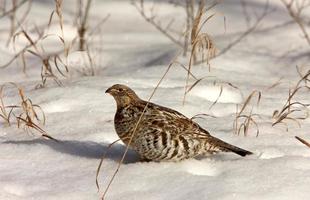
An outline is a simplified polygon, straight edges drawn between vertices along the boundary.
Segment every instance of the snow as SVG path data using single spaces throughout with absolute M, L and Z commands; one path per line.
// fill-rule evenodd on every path
M 272 126 L 272 112 L 282 107 L 287 97 L 289 87 L 294 85 L 299 79 L 295 66 L 304 66 L 303 71 L 309 69 L 305 58 L 296 56 L 309 50 L 298 27 L 293 23 L 277 27 L 275 26 L 291 20 L 280 2 L 270 1 L 270 6 L 275 9 L 259 26 L 260 30 L 253 33 L 225 54 L 211 61 L 211 71 L 205 66 L 193 66 L 193 73 L 200 78 L 205 77 L 187 96 L 185 104 L 182 104 L 186 74 L 185 70 L 176 66 L 172 67 L 155 94 L 152 101 L 158 104 L 173 108 L 190 117 L 200 113 L 204 113 L 215 116 L 196 120 L 213 135 L 233 144 L 254 152 L 253 156 L 242 157 L 229 153 L 220 153 L 215 155 L 173 163 L 140 162 L 135 152 L 129 151 L 107 195 L 107 199 L 143 199 L 152 200 L 169 199 L 173 200 L 188 199 L 230 199 L 267 199 L 273 200 L 310 199 L 309 187 L 310 179 L 310 149 L 295 139 L 296 134 L 309 142 L 310 119 L 303 120 L 300 127 L 293 122 L 289 123 L 288 132 L 285 125 Z M 96 170 L 101 157 L 108 149 L 108 145 L 118 138 L 114 130 L 113 121 L 116 106 L 112 97 L 103 93 L 107 88 L 116 83 L 125 84 L 133 88 L 141 98 L 148 99 L 151 93 L 178 50 L 176 46 L 149 24 L 145 22 L 128 1 L 95 1 L 91 16 L 97 19 L 91 22 L 90 26 L 95 26 L 98 21 L 110 14 L 109 19 L 101 26 L 101 32 L 92 37 L 92 44 L 96 51 L 96 76 L 84 76 L 76 72 L 63 80 L 63 86 L 58 86 L 50 80 L 46 88 L 34 89 L 40 81 L 40 63 L 30 56 L 26 75 L 22 73 L 21 61 L 10 66 L 0 70 L 0 84 L 15 82 L 24 88 L 26 94 L 36 104 L 40 105 L 46 114 L 47 120 L 44 130 L 62 142 L 56 142 L 28 134 L 14 126 L 8 127 L 1 123 L 0 130 L 0 199 L 99 199 L 100 195 L 97 191 L 95 183 Z M 240 1 L 222 1 L 216 10 L 225 15 L 227 27 L 224 34 L 223 20 L 220 15 L 207 25 L 219 49 L 223 48 L 247 27 L 242 12 Z M 254 90 L 263 91 L 260 105 L 257 109 L 253 101 L 254 111 L 261 115 L 262 119 L 257 119 L 260 132 L 257 138 L 255 128 L 250 129 L 248 136 L 233 134 L 233 122 L 237 103 L 241 103 Z M 99 176 L 100 185 L 102 189 L 106 187 L 122 156 L 126 146 L 119 142 L 110 148 Z M 28 22 L 46 23 L 54 5 L 44 1 L 34 1 Z M 51 29 L 52 36 L 42 44 L 48 53 L 55 52 L 64 47 L 55 35 L 61 35 L 55 23 Z M 68 65 L 76 70 L 82 70 L 89 64 L 83 52 L 69 52 Z M 12 49 L 5 47 L 7 36 L 1 31 L 0 54 L 0 65 L 4 64 L 15 53 Z M 176 9 L 162 1 L 158 9 L 163 19 L 184 14 L 182 10 Z M 71 14 L 65 14 L 64 36 L 68 42 L 75 37 Z M 5 91 L 5 104 L 11 104 L 20 101 L 15 88 L 7 87 Z M 231 83 L 240 89 L 236 89 L 224 83 L 222 96 L 218 99 L 218 103 L 209 109 L 220 93 L 220 86 L 213 81 Z M 257 9 L 261 12 L 264 6 L 264 1 L 252 0 L 248 3 L 251 9 Z M 65 10 L 73 10 L 72 1 L 64 1 Z M 266 89 L 281 78 L 283 83 L 272 89 Z M 309 92 L 298 97 L 309 104 Z M 18 45 L 22 45 L 25 41 L 21 39 Z M 283 57 L 288 51 L 292 52 Z M 8 28 L 8 21 L 4 21 Z
M 235 91 L 228 87 L 227 86 L 225 87 L 222 86 L 222 93 L 221 90 L 221 86 L 197 86 L 192 89 L 191 95 L 200 97 L 212 102 L 216 101 L 218 98 L 218 101 L 216 102 L 223 103 L 240 103 L 242 102 L 242 98 L 240 92 L 239 92 L 235 89 L 237 91 Z

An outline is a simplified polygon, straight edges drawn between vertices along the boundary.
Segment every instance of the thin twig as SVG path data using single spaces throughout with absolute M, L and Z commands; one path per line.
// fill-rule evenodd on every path
M 251 26 L 245 31 L 237 38 L 234 40 L 219 52 L 216 56 L 219 56 L 224 54 L 239 43 L 246 37 L 257 29 L 258 26 L 261 22 L 270 12 L 268 12 L 269 5 L 269 1 L 267 1 L 263 12 L 256 20 L 255 23 Z
M 310 143 L 303 139 L 297 136 L 295 136 L 296 139 L 300 141 L 300 142 L 304 144 L 308 147 L 310 148 Z
M 303 1 L 302 5 L 300 5 L 298 4 L 298 0 L 291 0 L 288 2 L 284 0 L 281 0 L 282 4 L 283 3 L 292 19 L 294 20 L 299 27 L 303 34 L 303 35 L 307 42 L 310 47 L 310 37 L 307 31 L 305 25 L 306 27 L 305 21 L 304 23 L 301 14 L 304 9 L 310 5 L 310 1 L 309 0 L 308 4 L 304 4 L 305 1 Z M 293 5 L 294 2 L 295 4 L 296 10 L 294 10 Z
M 24 4 L 28 1 L 30 0 L 23 0 L 17 4 L 11 9 L 7 11 L 4 11 L 4 12 L 0 14 L 0 19 L 14 12 L 15 12 L 15 10 L 22 6 Z
M 149 97 L 145 106 L 133 130 L 129 140 L 126 146 L 126 148 L 121 159 L 118 164 L 117 168 L 114 172 L 102 196 L 102 200 L 105 197 L 113 181 L 121 166 L 126 156 L 129 149 L 131 143 L 136 133 L 136 131 L 148 106 L 151 100 L 158 88 L 161 83 L 168 73 L 171 68 L 175 63 L 176 58 L 181 54 L 179 52 L 177 55 L 169 65 L 167 68 L 167 69 L 159 81 Z

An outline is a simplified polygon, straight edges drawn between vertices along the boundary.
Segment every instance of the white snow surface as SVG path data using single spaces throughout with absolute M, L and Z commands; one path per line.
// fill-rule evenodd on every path
M 310 181 L 310 149 L 295 139 L 296 135 L 310 141 L 310 119 L 303 120 L 300 127 L 294 123 L 289 123 L 288 132 L 283 125 L 272 127 L 272 112 L 281 108 L 287 97 L 289 87 L 296 83 L 299 77 L 294 66 L 305 66 L 304 70 L 308 69 L 306 60 L 300 54 L 309 50 L 297 25 L 293 23 L 285 23 L 291 20 L 282 5 L 276 1 L 270 1 L 270 7 L 275 10 L 267 16 L 259 26 L 259 30 L 253 33 L 225 54 L 212 60 L 210 73 L 205 65 L 193 67 L 193 71 L 199 78 L 206 77 L 188 94 L 185 104 L 182 104 L 186 72 L 182 68 L 173 67 L 158 89 L 152 101 L 158 104 L 175 109 L 189 117 L 202 113 L 214 116 L 196 120 L 213 135 L 235 145 L 252 151 L 254 155 L 242 157 L 229 153 L 222 153 L 197 159 L 191 159 L 176 163 L 170 162 L 157 163 L 153 162 L 140 162 L 137 153 L 129 151 L 105 199 L 188 200 L 186 199 L 231 200 L 265 199 L 275 200 L 310 199 L 309 185 Z M 91 16 L 97 19 L 90 23 L 94 25 L 108 14 L 109 18 L 102 26 L 102 31 L 91 41 L 97 49 L 96 58 L 100 63 L 96 68 L 95 76 L 86 76 L 71 74 L 69 78 L 63 80 L 63 87 L 50 82 L 45 88 L 35 89 L 40 80 L 40 64 L 34 59 L 27 69 L 27 74 L 23 73 L 20 61 L 0 71 L 0 84 L 15 82 L 24 88 L 25 94 L 42 107 L 47 117 L 45 131 L 62 142 L 56 142 L 28 134 L 14 126 L 9 127 L 1 123 L 0 130 L 0 199 L 98 199 L 115 171 L 125 149 L 124 145 L 120 142 L 111 147 L 104 161 L 99 178 L 101 193 L 97 192 L 95 181 L 96 170 L 101 157 L 107 150 L 109 144 L 118 138 L 114 130 L 113 119 L 116 108 L 113 98 L 103 92 L 110 86 L 117 83 L 125 84 L 133 88 L 141 98 L 147 99 L 179 49 L 152 26 L 143 20 L 129 1 L 94 1 Z M 240 1 L 225 0 L 215 8 L 215 12 L 224 14 L 226 18 L 226 32 L 224 31 L 223 18 L 220 14 L 207 25 L 218 49 L 223 48 L 247 28 Z M 263 91 L 261 103 L 254 111 L 262 116 L 257 121 L 260 132 L 256 138 L 256 129 L 252 128 L 247 136 L 233 134 L 233 121 L 237 103 L 241 103 L 254 90 Z M 34 21 L 38 24 L 47 22 L 54 5 L 47 1 L 34 1 L 28 21 Z M 175 16 L 178 18 L 185 15 L 182 11 L 162 1 L 159 8 L 162 19 Z M 5 47 L 7 37 L 2 30 L 0 34 L 0 65 L 4 64 L 14 53 L 12 49 Z M 9 86 L 5 91 L 5 103 L 10 105 L 20 101 L 15 88 Z M 68 63 L 74 68 L 85 65 L 83 52 L 73 52 Z M 65 25 L 65 38 L 73 38 L 75 33 L 71 23 L 72 15 L 64 13 Z M 62 48 L 61 43 L 54 36 L 44 44 L 49 53 Z M 215 80 L 219 82 L 228 82 L 238 87 L 239 90 L 224 84 L 223 93 L 214 106 L 210 108 L 220 91 L 220 86 L 212 84 Z M 258 0 L 247 1 L 250 8 L 260 12 L 264 9 L 264 1 Z M 73 10 L 72 1 L 64 1 L 66 10 Z M 281 78 L 282 83 L 273 89 L 265 90 Z M 299 97 L 310 104 L 309 92 Z M 9 22 L 4 20 L 0 23 L 9 26 Z M 57 27 L 50 30 L 57 33 Z

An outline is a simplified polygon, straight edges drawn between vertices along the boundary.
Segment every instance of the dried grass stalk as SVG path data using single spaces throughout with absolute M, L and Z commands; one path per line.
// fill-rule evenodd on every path
M 310 143 L 303 139 L 297 136 L 295 136 L 296 139 L 307 146 L 308 147 L 310 148 Z
M 263 20 L 268 14 L 272 12 L 273 11 L 269 10 L 269 0 L 266 0 L 266 1 L 263 12 L 260 15 L 256 16 L 256 20 L 255 21 L 252 25 L 248 25 L 249 27 L 239 36 L 227 45 L 222 50 L 221 49 L 217 55 L 218 56 L 225 54 L 227 52 L 238 44 L 249 35 L 255 31 Z M 248 17 L 246 16 L 245 16 L 246 18 Z M 244 7 L 244 4 L 243 5 Z
M 246 112 L 246 110 L 249 106 L 252 99 L 256 97 L 256 106 L 258 107 L 261 100 L 261 92 L 255 90 L 249 95 L 243 104 L 239 112 L 238 104 L 237 106 L 235 118 L 233 123 L 233 127 L 235 134 L 240 135 L 242 131 L 243 133 L 244 134 L 242 135 L 247 136 L 251 126 L 254 125 L 256 129 L 256 136 L 260 135 L 259 134 L 259 127 L 256 121 L 256 118 L 260 118 L 260 115 L 258 114 L 254 114 L 253 111 L 254 106 L 252 106 L 250 107 L 250 111 Z
M 273 126 L 274 126 L 281 123 L 286 125 L 288 130 L 288 124 L 284 121 L 291 121 L 296 122 L 299 127 L 300 125 L 299 121 L 307 119 L 309 116 L 308 107 L 310 107 L 310 104 L 301 102 L 294 99 L 300 92 L 302 89 L 306 89 L 305 93 L 310 91 L 310 85 L 309 87 L 310 79 L 310 70 L 309 70 L 303 75 L 300 71 L 298 67 L 297 66 L 297 71 L 301 78 L 300 79 L 293 88 L 289 89 L 288 97 L 285 103 L 281 109 L 277 110 L 274 111 L 272 116 L 273 116 L 274 121 L 272 125 Z
M 303 34 L 303 37 L 307 42 L 310 47 L 310 37 L 307 31 L 307 27 L 308 23 L 302 15 L 304 10 L 306 10 L 310 5 L 310 1 L 308 0 L 281 0 L 282 4 L 284 5 L 287 10 L 287 11 L 291 17 L 299 27 Z
M 42 108 L 38 105 L 33 103 L 31 99 L 25 96 L 23 89 L 14 83 L 8 83 L 18 90 L 18 94 L 20 98 L 20 103 L 13 105 L 4 105 L 4 89 L 6 85 L 2 85 L 0 88 L 0 103 L 1 101 L 0 110 L 0 115 L 7 125 L 11 126 L 14 123 L 16 123 L 18 128 L 22 128 L 28 133 L 33 133 L 33 130 L 38 131 L 41 136 L 57 141 L 56 139 L 51 136 L 45 131 L 40 127 L 40 124 L 44 126 L 46 121 L 46 117 L 44 112 Z
M 113 174 L 111 179 L 110 180 L 101 197 L 101 199 L 104 199 L 108 192 L 110 187 L 120 168 L 126 156 L 133 138 L 134 137 L 139 124 L 143 116 L 150 101 L 154 95 L 160 85 L 172 67 L 176 65 L 177 66 L 182 66 L 176 61 L 179 56 L 181 53 L 180 51 L 169 65 L 163 75 L 160 79 L 156 86 L 152 92 L 148 100 L 148 102 L 144 108 L 141 115 L 138 120 L 126 146 L 126 148 L 122 156 L 122 157 L 118 163 L 117 167 Z M 97 188 L 99 188 L 98 181 L 98 176 L 100 168 L 102 164 L 102 162 L 101 161 L 97 169 L 97 173 L 96 182 Z
M 97 168 L 96 175 L 96 186 L 99 193 L 100 190 L 99 180 L 99 176 L 101 168 L 101 167 L 105 158 L 106 158 L 106 156 L 109 152 L 110 148 L 115 144 L 121 140 L 122 139 L 118 139 L 116 140 L 110 144 L 109 145 L 106 152 L 102 155 L 101 159 Z M 125 137 L 125 139 L 130 139 L 126 137 Z
M 209 61 L 215 56 L 216 50 L 214 43 L 210 36 L 206 33 L 201 31 L 202 30 L 204 26 L 215 14 L 213 14 L 209 16 L 204 20 L 202 19 L 204 18 L 206 14 L 206 10 L 204 1 L 200 1 L 199 8 L 196 15 L 194 19 L 193 25 L 191 29 L 191 52 L 188 64 L 188 71 L 186 79 L 185 89 L 183 99 L 183 103 L 184 105 L 186 99 L 186 95 L 188 92 L 187 88 L 189 87 L 189 82 L 191 69 L 193 65 L 197 62 L 197 58 L 200 54 L 201 57 L 200 63 L 206 62 L 208 66 L 210 72 L 210 65 Z

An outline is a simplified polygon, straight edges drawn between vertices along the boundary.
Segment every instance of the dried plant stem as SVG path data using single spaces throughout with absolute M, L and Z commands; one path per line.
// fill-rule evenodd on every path
M 0 19 L 6 16 L 11 14 L 12 13 L 13 13 L 20 7 L 28 1 L 30 0 L 23 0 L 21 1 L 17 4 L 16 2 L 15 6 L 11 7 L 13 8 L 7 11 L 4 11 L 4 12 L 0 14 Z
M 251 107 L 249 112 L 247 113 L 245 113 L 246 109 L 256 94 L 257 97 L 256 102 L 256 106 L 259 106 L 259 104 L 261 100 L 261 92 L 259 91 L 254 90 L 247 98 L 243 104 L 239 112 L 238 104 L 237 103 L 236 110 L 236 115 L 233 123 L 233 127 L 235 134 L 240 135 L 241 131 L 243 131 L 244 136 L 247 136 L 248 134 L 249 129 L 252 123 L 253 125 L 254 123 L 256 130 L 256 136 L 260 135 L 259 134 L 259 128 L 257 123 L 255 119 L 256 117 L 260 118 L 260 115 L 256 114 L 253 114 L 253 106 Z M 243 120 L 242 121 L 239 125 L 239 120 Z
M 89 12 L 92 0 L 87 0 L 86 6 L 83 14 L 83 12 L 79 13 L 82 15 L 78 17 L 80 18 L 80 23 L 78 28 L 79 42 L 79 49 L 80 51 L 84 51 L 85 49 L 85 45 L 86 41 L 85 40 L 85 36 L 87 29 L 87 22 L 89 14 Z M 80 7 L 80 11 L 82 8 L 82 1 L 79 2 Z
M 100 191 L 99 180 L 99 175 L 100 171 L 103 161 L 106 157 L 106 156 L 108 153 L 111 147 L 115 144 L 121 140 L 122 139 L 118 139 L 116 140 L 110 144 L 108 146 L 107 150 L 102 156 L 99 164 L 97 168 L 96 175 L 96 185 L 98 192 Z M 125 137 L 124 139 L 130 139 L 126 137 Z
M 11 26 L 10 24 L 10 32 L 9 37 L 7 41 L 7 44 L 6 44 L 8 47 L 11 38 L 14 34 L 15 32 L 16 26 L 15 28 L 16 18 L 17 2 L 17 0 L 12 0 L 12 11 L 9 15 L 10 21 Z
M 9 126 L 13 122 L 17 123 L 17 127 L 19 128 L 23 128 L 29 133 L 32 129 L 38 131 L 41 135 L 41 136 L 55 141 L 59 141 L 48 134 L 39 126 L 39 122 L 40 123 L 44 125 L 46 120 L 45 114 L 41 107 L 39 105 L 35 104 L 32 103 L 32 100 L 26 97 L 22 88 L 20 88 L 17 84 L 13 83 L 9 83 L 9 84 L 14 86 L 18 90 L 18 94 L 20 98 L 21 102 L 19 104 L 6 106 L 4 103 L 4 97 L 3 93 L 5 85 L 2 85 L 0 89 L 0 103 L 1 101 L 0 110 L 0 115 L 6 122 Z M 6 109 L 10 109 L 8 113 Z
M 0 112 L 1 110 L 0 116 L 9 126 L 10 124 L 9 115 L 6 110 L 6 106 L 4 104 L 3 98 L 4 98 L 3 94 L 4 90 L 3 92 L 4 88 L 4 86 L 3 84 L 0 88 Z
M 1 66 L 0 67 L 1 68 L 5 68 L 9 66 L 18 58 L 27 52 L 27 50 L 31 48 L 32 47 L 36 48 L 36 44 L 43 38 L 43 32 L 39 33 L 38 38 L 34 40 L 30 38 L 26 31 L 22 28 L 22 30 L 13 37 L 13 40 L 16 40 L 14 39 L 17 35 L 22 34 L 26 37 L 29 42 L 30 43 L 23 48 L 23 49 L 16 53 L 15 54 L 12 59 L 11 59 L 5 64 Z
M 60 38 L 64 38 L 63 22 L 62 7 L 63 0 L 55 0 L 56 6 L 56 12 L 58 16 L 59 20 L 59 24 L 61 29 L 62 37 Z
M 118 164 L 116 169 L 113 174 L 101 198 L 104 199 L 113 181 L 121 166 L 126 156 L 133 138 L 134 138 L 136 131 L 145 112 L 150 101 L 154 95 L 157 90 L 159 86 L 162 82 L 168 73 L 172 66 L 174 66 L 176 58 L 181 54 L 179 52 L 177 55 L 169 65 L 161 78 L 152 92 L 149 98 L 148 99 L 147 103 L 144 108 L 135 126 L 128 142 L 126 146 L 126 148 L 121 159 Z
M 257 18 L 254 24 L 251 26 L 245 31 L 237 38 L 230 43 L 217 54 L 216 56 L 220 56 L 224 54 L 239 43 L 250 34 L 256 30 L 258 26 L 261 22 L 269 13 L 269 2 L 267 1 L 265 5 L 265 7 L 263 13 L 259 16 Z
M 186 13 L 186 25 L 184 38 L 183 55 L 184 56 L 186 56 L 187 52 L 189 48 L 189 42 L 190 34 L 190 30 L 194 21 L 195 15 L 194 17 L 194 12 L 195 0 L 187 0 L 185 1 L 186 5 L 185 7 Z
M 282 4 L 283 3 L 292 19 L 294 20 L 299 27 L 303 34 L 303 35 L 307 42 L 310 47 L 310 38 L 305 26 L 306 26 L 306 24 L 303 20 L 301 15 L 303 10 L 307 7 L 310 6 L 310 1 L 306 1 L 306 0 L 301 1 L 301 5 L 299 2 L 299 0 L 291 0 L 287 1 L 285 0 L 281 0 Z M 295 5 L 296 10 L 295 11 L 293 7 Z
M 245 0 L 240 0 L 240 1 L 242 8 L 243 15 L 245 16 L 245 19 L 248 27 L 250 27 L 250 24 L 251 18 L 247 9 L 247 4 Z
M 10 25 L 9 36 L 7 40 L 6 45 L 8 47 L 11 41 L 11 40 L 19 26 L 23 23 L 27 16 L 30 10 L 32 0 L 28 0 L 18 3 L 18 0 L 11 0 L 11 4 L 12 6 L 11 10 L 7 11 L 4 10 L 0 17 L 0 19 L 3 17 L 8 16 L 10 23 Z M 19 8 L 26 2 L 29 2 L 26 10 L 20 18 L 20 21 L 17 19 L 16 14 Z M 2 8 L 5 9 L 5 6 Z
M 138 4 L 136 1 L 133 1 L 133 4 L 142 17 L 144 18 L 146 22 L 150 23 L 152 25 L 159 31 L 168 38 L 174 43 L 181 47 L 184 47 L 182 43 L 177 39 L 169 32 L 169 28 L 171 24 L 170 22 L 169 25 L 166 27 L 161 26 L 160 22 L 156 22 L 155 19 L 156 18 L 154 14 L 150 15 L 152 16 L 147 16 L 144 5 L 144 0 L 140 0 Z
M 310 143 L 303 139 L 297 136 L 295 136 L 296 139 L 300 141 L 300 142 L 304 144 L 308 147 L 310 148 Z
M 297 71 L 301 78 L 300 79 L 292 89 L 289 89 L 288 97 L 285 103 L 281 109 L 279 110 L 275 110 L 272 115 L 275 120 L 272 125 L 273 126 L 274 126 L 278 124 L 283 123 L 287 125 L 284 121 L 284 120 L 288 120 L 296 122 L 300 127 L 300 124 L 298 120 L 303 120 L 309 117 L 308 108 L 309 106 L 310 108 L 310 104 L 304 103 L 297 101 L 294 100 L 294 98 L 298 93 L 299 91 L 303 89 L 308 89 L 306 90 L 310 91 L 310 86 L 307 84 L 310 83 L 310 70 L 303 75 L 300 71 L 298 67 L 297 66 Z M 290 116 L 294 113 L 297 113 L 302 111 L 303 115 L 303 116 L 294 117 Z M 295 106 L 299 106 L 299 108 L 293 107 Z
M 187 89 L 189 85 L 190 74 L 192 66 L 192 65 L 196 63 L 197 55 L 198 57 L 198 52 L 201 51 L 201 55 L 202 59 L 201 62 L 205 62 L 207 63 L 209 67 L 209 71 L 210 71 L 210 67 L 209 60 L 215 56 L 215 53 L 216 49 L 214 44 L 212 40 L 208 34 L 206 33 L 201 33 L 201 31 L 206 22 L 212 18 L 215 14 L 208 16 L 205 20 L 201 20 L 205 14 L 205 6 L 204 1 L 200 1 L 199 7 L 191 28 L 191 52 L 188 64 L 187 74 L 184 92 L 183 99 L 183 104 L 185 104 L 186 96 L 187 92 L 188 93 Z M 207 51 L 207 55 L 205 58 L 205 51 Z

